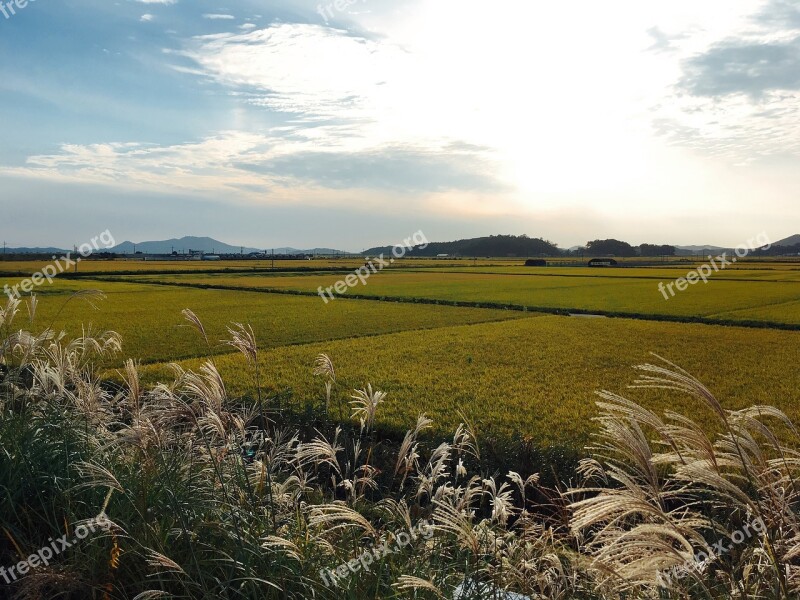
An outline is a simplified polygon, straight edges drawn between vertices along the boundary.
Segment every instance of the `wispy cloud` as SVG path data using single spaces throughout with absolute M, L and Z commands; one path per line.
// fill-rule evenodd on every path
M 684 76 L 679 84 L 694 96 L 715 97 L 722 97 L 734 94 L 745 94 L 758 101 L 771 92 L 782 91 L 796 91 L 800 89 L 800 37 L 784 41 L 769 42 L 757 40 L 752 41 L 733 39 L 716 44 L 703 54 L 693 57 L 686 62 Z
M 800 5 L 794 0 L 771 0 L 766 3 L 761 11 L 756 18 L 759 23 L 768 26 L 776 26 L 780 29 L 800 29 Z
M 740 164 L 746 164 L 774 156 L 800 154 L 800 8 L 796 3 L 783 0 L 771 0 L 748 20 L 739 32 L 714 41 L 701 50 L 681 55 L 681 74 L 675 85 L 675 93 L 663 101 L 655 119 L 656 130 L 676 144 L 685 145 L 710 154 L 722 156 Z
M 476 156 L 475 149 L 453 147 L 447 152 L 436 153 L 424 148 L 390 147 L 347 153 L 319 151 L 313 144 L 294 137 L 293 131 L 279 128 L 270 135 L 251 134 L 239 131 L 227 131 L 194 143 L 160 146 L 131 143 L 124 144 L 64 145 L 58 154 L 31 156 L 22 168 L 0 170 L 7 174 L 70 182 L 92 183 L 133 189 L 169 191 L 175 193 L 232 194 L 252 202 L 286 202 L 296 196 L 298 190 L 371 190 L 394 194 L 417 193 L 441 193 L 459 190 L 476 192 L 504 192 L 507 188 L 492 176 L 492 165 Z
M 278 24 L 261 30 L 238 34 L 228 33 L 199 37 L 185 53 L 212 77 L 222 84 L 232 88 L 252 91 L 249 102 L 271 109 L 314 117 L 340 118 L 363 117 L 368 95 L 375 95 L 376 87 L 386 83 L 386 78 L 393 75 L 397 64 L 403 57 L 399 49 L 340 31 L 314 25 Z
M 648 29 L 647 34 L 652 38 L 653 43 L 648 49 L 648 51 L 655 52 L 673 52 L 677 51 L 676 42 L 687 39 L 689 33 L 683 32 L 672 35 L 668 34 L 659 27 L 656 26 Z
M 194 38 L 181 54 L 208 77 L 230 90 L 250 106 L 288 116 L 295 130 L 294 145 L 303 140 L 325 151 L 360 152 L 389 147 L 415 147 L 437 152 L 453 143 L 471 142 L 488 154 L 492 146 L 477 136 L 463 119 L 479 106 L 479 99 L 468 95 L 465 84 L 472 88 L 475 83 L 453 78 L 450 87 L 437 86 L 433 78 L 441 77 L 435 65 L 426 64 L 425 58 L 385 39 L 375 39 L 320 25 L 280 23 L 261 29 L 236 33 L 223 33 Z

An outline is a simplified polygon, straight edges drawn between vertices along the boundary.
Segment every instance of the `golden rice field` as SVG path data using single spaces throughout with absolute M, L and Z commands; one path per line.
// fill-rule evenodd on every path
M 441 432 L 451 431 L 459 422 L 459 410 L 476 423 L 482 432 L 528 439 L 535 445 L 584 446 L 594 426 L 589 419 L 597 415 L 593 391 L 600 389 L 632 394 L 624 387 L 636 376 L 630 366 L 651 360 L 651 351 L 677 362 L 705 382 L 730 409 L 761 403 L 777 405 L 795 419 L 800 418 L 800 370 L 793 367 L 799 358 L 800 332 L 771 331 L 690 324 L 548 316 L 425 331 L 393 333 L 369 338 L 347 339 L 268 350 L 261 355 L 262 376 L 273 393 L 291 389 L 295 404 L 320 403 L 324 395 L 323 382 L 310 376 L 316 354 L 327 352 L 338 369 L 333 411 L 336 416 L 339 402 L 348 400 L 352 389 L 370 384 L 390 394 L 378 413 L 382 425 L 403 430 L 422 411 L 432 418 Z M 232 395 L 254 395 L 254 385 L 251 373 L 240 354 L 215 358 Z M 636 391 L 645 406 L 661 411 L 669 409 L 701 417 L 705 414 L 699 402 L 674 394 Z M 145 367 L 145 377 L 151 381 L 170 381 L 171 374 L 165 364 Z M 186 368 L 199 368 L 200 360 L 180 363 Z
M 364 258 L 355 255 L 333 258 L 325 257 L 310 259 L 287 260 L 275 259 L 206 261 L 184 260 L 133 260 L 129 259 L 101 260 L 94 259 L 84 260 L 78 266 L 77 273 L 113 273 L 130 272 L 141 273 L 164 272 L 241 272 L 275 270 L 354 269 L 364 264 Z M 479 272 L 521 273 L 525 274 L 543 269 L 524 267 L 525 258 L 450 258 L 440 259 L 408 256 L 397 260 L 390 268 L 396 269 L 413 268 L 442 268 Z M 729 267 L 723 277 L 729 277 L 738 270 L 784 271 L 796 270 L 800 273 L 800 259 L 754 259 L 746 258 Z M 630 271 L 645 269 L 675 268 L 679 270 L 699 264 L 705 260 L 700 257 L 674 257 L 672 261 L 678 263 L 654 267 L 635 267 L 642 263 L 659 263 L 659 258 L 617 258 L 620 263 L 631 268 L 614 270 L 616 276 L 628 276 Z M 39 271 L 52 262 L 39 260 L 23 261 L 4 261 L 0 256 L 0 276 L 12 274 L 26 276 Z M 556 266 L 563 263 L 588 262 L 588 258 L 557 258 L 548 260 L 553 266 L 546 271 L 563 268 Z M 585 272 L 596 273 L 597 269 L 585 268 Z
M 454 310 L 450 307 L 371 302 L 352 302 L 323 306 L 321 300 L 309 297 L 177 288 L 121 283 L 78 281 L 59 281 L 42 289 L 33 328 L 67 329 L 74 334 L 81 324 L 117 331 L 123 338 L 125 356 L 148 362 L 169 360 L 227 352 L 228 348 L 218 343 L 226 334 L 226 326 L 234 320 L 252 325 L 262 347 L 271 348 L 348 337 L 367 336 L 406 330 L 427 329 L 523 317 L 523 312 L 461 308 Z M 207 348 L 187 325 L 180 312 L 190 307 L 205 323 L 213 347 Z M 78 298 L 69 300 L 71 292 L 97 288 L 106 294 L 106 299 L 92 305 Z M 28 326 L 28 312 L 24 308 L 16 323 L 18 327 Z M 7 282 L 0 279 L 0 286 Z
M 618 268 L 614 269 L 604 269 L 584 267 L 559 267 L 489 266 L 468 267 L 464 266 L 452 266 L 444 267 L 437 272 L 510 275 L 591 277 L 604 278 L 649 278 L 668 281 L 684 275 L 690 270 L 698 267 L 700 263 L 693 261 L 683 264 Z M 781 281 L 800 282 L 800 263 L 791 265 L 734 265 L 713 275 L 713 280 L 766 281 Z
M 558 273 L 542 272 L 526 276 L 515 274 L 456 272 L 438 270 L 413 272 L 403 271 L 382 272 L 374 275 L 363 285 L 352 287 L 346 294 L 380 298 L 417 298 L 452 302 L 509 304 L 537 309 L 561 309 L 689 318 L 728 319 L 735 321 L 753 320 L 790 325 L 800 324 L 800 280 L 791 279 L 798 274 L 792 270 L 781 280 L 755 279 L 711 279 L 705 284 L 701 282 L 667 300 L 658 289 L 659 282 L 668 283 L 687 271 L 660 269 L 638 276 L 617 276 L 623 269 L 589 273 L 584 270 L 563 268 Z M 333 285 L 343 277 L 342 273 L 267 275 L 208 274 L 135 277 L 136 281 L 151 281 L 172 282 L 189 285 L 210 285 L 230 288 L 314 292 Z M 776 311 L 768 308 L 780 306 Z
M 352 390 L 370 383 L 390 394 L 379 412 L 382 426 L 403 429 L 423 411 L 433 418 L 442 434 L 457 425 L 462 411 L 487 436 L 527 440 L 531 445 L 583 447 L 594 427 L 590 418 L 597 414 L 592 391 L 602 388 L 622 391 L 633 375 L 630 367 L 656 352 L 684 366 L 709 385 L 731 409 L 757 403 L 774 404 L 800 419 L 800 375 L 795 367 L 800 356 L 800 332 L 769 329 L 775 324 L 800 324 L 800 271 L 785 263 L 724 272 L 705 285 L 699 283 L 666 302 L 656 286 L 686 274 L 688 267 L 607 269 L 565 268 L 529 269 L 500 261 L 467 268 L 445 263 L 420 269 L 410 263 L 372 276 L 366 286 L 358 285 L 351 292 L 374 299 L 340 299 L 326 304 L 313 293 L 340 280 L 352 265 L 335 272 L 147 274 L 60 279 L 35 290 L 40 300 L 33 329 L 51 326 L 75 333 L 80 324 L 119 331 L 124 341 L 123 355 L 148 363 L 143 372 L 150 381 L 169 379 L 169 361 L 196 368 L 202 357 L 213 356 L 228 383 L 230 396 L 255 396 L 253 377 L 244 362 L 221 343 L 231 322 L 251 323 L 259 343 L 263 382 L 269 393 L 288 397 L 298 411 L 322 401 L 323 384 L 310 375 L 315 356 L 326 351 L 339 369 L 332 416 L 339 418 Z M 508 305 L 687 318 L 699 317 L 763 323 L 765 329 L 618 318 L 581 318 L 538 313 L 410 302 L 417 300 Z M 650 392 L 641 396 L 650 408 L 683 410 L 702 417 L 702 411 L 685 398 Z M 191 308 L 205 324 L 211 344 L 209 348 L 180 315 L 183 308 Z M 101 289 L 107 297 L 94 308 L 69 294 L 90 289 Z M 0 279 L 0 285 L 19 282 L 20 276 Z M 121 359 L 106 366 L 112 378 Z M 26 326 L 24 312 L 18 318 L 17 327 Z M 269 290 L 310 294 L 273 293 Z M 385 301 L 396 297 L 409 302 Z
M 164 272 L 193 272 L 197 271 L 244 272 L 274 269 L 278 270 L 319 269 L 353 269 L 364 264 L 364 258 L 346 256 L 345 257 L 286 260 L 277 259 L 273 261 L 271 259 L 210 261 L 188 260 L 98 260 L 94 259 L 81 261 L 77 268 L 77 273 Z M 445 260 L 409 257 L 397 260 L 396 267 L 457 267 L 466 263 L 479 266 L 503 266 L 520 264 L 520 259 L 477 259 L 477 261 L 462 259 L 451 259 Z M 0 274 L 6 275 L 15 274 L 27 276 L 40 270 L 53 261 L 0 261 Z M 69 273 L 74 273 L 75 269 L 70 269 Z

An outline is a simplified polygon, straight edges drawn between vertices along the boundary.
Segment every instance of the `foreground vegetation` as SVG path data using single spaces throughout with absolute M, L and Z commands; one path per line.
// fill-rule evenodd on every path
M 329 356 L 318 356 L 314 369 L 321 400 L 309 421 L 291 421 L 261 384 L 269 375 L 250 327 L 231 324 L 226 343 L 241 354 L 257 388 L 256 401 L 242 402 L 229 392 L 213 358 L 191 372 L 176 367 L 171 382 L 151 387 L 143 385 L 135 362 L 125 362 L 122 387 L 108 386 L 99 375 L 103 364 L 119 352 L 121 339 L 113 331 L 69 340 L 51 331 L 21 332 L 13 321 L 21 307 L 12 300 L 0 312 L 0 528 L 0 564 L 26 572 L 0 591 L 18 598 L 505 598 L 602 599 L 643 598 L 791 598 L 800 593 L 800 526 L 797 489 L 800 466 L 796 432 L 789 418 L 766 404 L 728 411 L 702 383 L 665 361 L 641 366 L 637 386 L 684 394 L 715 418 L 712 438 L 694 421 L 671 410 L 662 416 L 611 392 L 600 393 L 598 434 L 577 473 L 559 473 L 565 485 L 547 489 L 533 472 L 496 472 L 487 465 L 479 436 L 466 418 L 446 443 L 430 435 L 431 420 L 420 414 L 399 444 L 382 438 L 375 421 L 390 399 L 369 384 L 350 392 L 350 417 L 343 427 L 330 424 L 334 389 L 342 380 Z M 101 532 L 75 543 L 50 562 L 19 569 L 19 564 L 61 535 L 72 537 L 100 515 Z M 208 341 L 203 323 L 189 310 L 184 315 L 201 339 Z M 376 558 L 367 564 L 365 550 Z

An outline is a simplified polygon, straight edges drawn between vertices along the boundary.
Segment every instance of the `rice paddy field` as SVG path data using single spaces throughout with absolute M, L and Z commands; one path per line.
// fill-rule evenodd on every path
M 800 270 L 758 271 L 736 271 L 695 285 L 666 299 L 658 287 L 659 283 L 667 284 L 687 274 L 687 269 L 619 269 L 599 272 L 595 269 L 533 269 L 527 275 L 512 267 L 507 271 L 481 272 L 454 271 L 447 269 L 395 270 L 371 276 L 366 285 L 357 285 L 343 294 L 372 298 L 437 301 L 482 304 L 491 303 L 536 309 L 553 309 L 633 316 L 696 318 L 739 321 L 758 321 L 768 325 L 800 325 Z M 344 273 L 280 274 L 273 275 L 216 273 L 172 276 L 130 277 L 131 281 L 215 287 L 234 290 L 293 291 L 313 294 L 335 284 Z
M 221 343 L 231 322 L 251 323 L 259 346 L 262 389 L 299 412 L 322 401 L 325 387 L 311 375 L 315 356 L 327 352 L 339 373 L 333 393 L 332 416 L 344 418 L 351 391 L 369 384 L 389 394 L 378 415 L 382 427 L 403 432 L 422 411 L 435 420 L 436 430 L 445 435 L 466 415 L 487 438 L 517 439 L 538 447 L 565 446 L 582 449 L 594 430 L 595 390 L 604 389 L 624 393 L 635 375 L 630 366 L 652 359 L 651 351 L 676 362 L 704 381 L 730 409 L 753 404 L 773 404 L 800 420 L 800 263 L 752 262 L 727 269 L 665 301 L 657 286 L 685 275 L 695 264 L 607 269 L 572 267 L 525 268 L 520 260 L 444 261 L 409 261 L 377 274 L 327 305 L 317 295 L 318 288 L 332 286 L 362 261 L 294 263 L 294 271 L 265 273 L 266 264 L 242 266 L 238 263 L 184 263 L 167 274 L 163 263 L 95 263 L 77 277 L 61 278 L 36 290 L 39 302 L 32 330 L 50 326 L 75 333 L 80 324 L 118 331 L 124 340 L 123 356 L 107 365 L 106 376 L 114 378 L 123 358 L 132 357 L 144 364 L 143 375 L 148 382 L 170 381 L 172 361 L 195 370 L 211 355 L 227 381 L 229 396 L 256 397 L 253 374 L 240 355 Z M 635 393 L 648 408 L 681 410 L 704 416 L 691 400 L 663 392 Z M 180 313 L 191 308 L 204 323 L 211 344 L 206 344 Z M 8 263 L 21 272 L 17 277 L 6 267 L 0 286 L 17 284 L 24 272 L 38 264 Z M 102 290 L 106 298 L 93 306 L 73 294 L 91 289 Z
M 658 323 L 633 320 L 571 318 L 547 315 L 507 321 L 391 334 L 267 350 L 260 360 L 271 394 L 291 391 L 291 400 L 298 408 L 307 403 L 321 403 L 325 393 L 322 382 L 311 376 L 315 356 L 325 351 L 332 359 L 338 372 L 332 412 L 336 417 L 342 402 L 349 401 L 351 390 L 370 384 L 390 394 L 379 412 L 379 423 L 402 432 L 423 412 L 433 419 L 439 433 L 451 433 L 460 421 L 460 411 L 486 436 L 524 439 L 538 447 L 563 446 L 582 448 L 588 441 L 596 412 L 594 390 L 607 389 L 623 394 L 635 375 L 631 365 L 654 360 L 649 351 L 673 359 L 704 381 L 730 409 L 769 403 L 785 410 L 792 418 L 800 418 L 800 371 L 787 365 L 797 364 L 800 332 L 738 329 L 692 324 Z M 239 353 L 215 359 L 232 395 L 253 395 L 253 374 Z M 651 392 L 634 394 L 646 407 L 660 411 L 667 408 L 695 415 L 702 422 L 713 422 L 697 401 L 673 394 Z M 164 364 L 145 367 L 142 376 L 149 381 L 170 381 L 171 371 Z M 200 368 L 201 360 L 181 362 L 183 368 Z
M 363 264 L 364 259 L 357 256 L 344 256 L 339 257 L 304 259 L 264 259 L 213 261 L 189 260 L 83 260 L 77 267 L 77 273 L 106 273 L 201 272 L 244 272 L 278 270 L 294 271 L 320 269 L 353 269 Z M 466 263 L 473 266 L 491 267 L 518 264 L 520 260 L 500 259 L 453 259 L 443 260 L 403 258 L 397 261 L 398 267 L 458 267 Z M 51 262 L 38 260 L 28 261 L 0 261 L 0 276 L 21 275 L 26 276 L 43 268 Z
M 262 347 L 269 349 L 331 340 L 478 323 L 523 317 L 519 312 L 436 306 L 418 306 L 394 303 L 344 302 L 325 307 L 318 298 L 244 292 L 178 288 L 137 284 L 66 280 L 41 289 L 33 327 L 73 330 L 81 324 L 100 330 L 114 330 L 122 336 L 124 347 L 117 366 L 127 356 L 145 363 L 171 361 L 198 356 L 230 352 L 229 348 L 217 342 L 227 335 L 226 327 L 233 321 L 251 324 Z M 202 319 L 212 346 L 206 346 L 188 325 L 180 312 L 189 307 Z M 106 296 L 103 301 L 72 298 L 72 294 L 91 289 L 101 290 Z M 1 287 L 8 280 L 0 280 Z M 23 314 L 20 322 L 29 315 Z

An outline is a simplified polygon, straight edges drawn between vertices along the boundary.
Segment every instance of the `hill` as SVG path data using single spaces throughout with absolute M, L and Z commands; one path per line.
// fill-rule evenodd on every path
M 182 238 L 159 241 L 147 241 L 137 243 L 126 241 L 108 250 L 109 252 L 121 254 L 131 254 L 138 252 L 149 254 L 168 254 L 174 251 L 181 253 L 188 253 L 190 249 L 208 253 L 227 254 L 237 254 L 242 252 L 242 247 L 229 245 L 209 237 L 201 237 L 187 236 Z M 244 253 L 256 252 L 260 249 L 244 248 Z
M 187 253 L 191 250 L 224 255 L 229 254 L 238 254 L 265 253 L 269 255 L 274 251 L 274 255 L 323 254 L 330 255 L 345 254 L 341 251 L 328 248 L 317 248 L 305 250 L 290 247 L 270 248 L 255 248 L 230 245 L 210 237 L 203 237 L 187 236 L 182 238 L 157 241 L 134 242 L 126 241 L 108 250 L 108 252 L 119 254 L 132 254 L 137 251 L 146 254 L 169 254 L 174 251 L 180 254 Z
M 436 256 L 442 254 L 464 257 L 497 257 L 512 256 L 519 257 L 542 256 L 559 256 L 561 252 L 555 244 L 540 238 L 530 238 L 525 235 L 519 236 L 505 235 L 465 239 L 449 242 L 433 242 L 424 247 L 414 247 L 413 256 Z M 364 254 L 389 254 L 392 250 L 392 246 L 371 248 L 365 251 Z
M 7 247 L 2 251 L 6 254 L 56 254 L 61 255 L 65 254 L 68 250 L 52 247 L 23 247 L 15 248 Z
M 800 245 L 800 234 L 796 234 L 782 240 L 773 243 L 772 246 L 785 246 L 792 247 Z
M 726 251 L 732 251 L 732 249 L 724 248 L 712 245 L 692 245 L 688 246 L 676 246 L 676 256 L 703 255 L 718 254 Z

